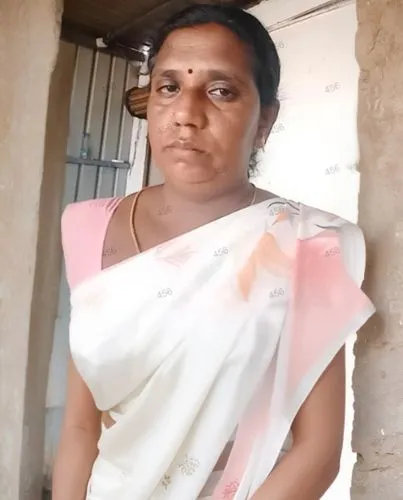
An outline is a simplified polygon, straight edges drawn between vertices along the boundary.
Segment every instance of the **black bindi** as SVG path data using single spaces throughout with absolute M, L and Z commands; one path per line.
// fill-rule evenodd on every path
M 193 69 L 188 69 L 188 74 L 192 74 L 193 73 Z

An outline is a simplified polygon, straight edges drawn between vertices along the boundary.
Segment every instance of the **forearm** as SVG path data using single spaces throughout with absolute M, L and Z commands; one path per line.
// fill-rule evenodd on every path
M 98 436 L 79 428 L 74 428 L 68 430 L 63 433 L 57 456 L 53 475 L 52 496 L 52 500 L 85 500 L 88 481 L 90 477 L 93 464 L 98 453 L 97 446 Z
M 338 474 L 339 454 L 321 455 L 317 450 L 302 445 L 295 446 L 287 453 L 279 464 L 272 472 L 257 493 L 253 496 L 253 500 L 319 500 L 330 486 Z

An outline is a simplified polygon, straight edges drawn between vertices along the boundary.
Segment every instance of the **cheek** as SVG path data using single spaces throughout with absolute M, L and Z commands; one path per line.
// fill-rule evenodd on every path
M 172 121 L 171 120 L 167 110 L 159 106 L 149 105 L 147 112 L 148 131 L 150 138 L 150 142 L 158 141 L 158 139 L 170 129 Z
M 240 111 L 227 116 L 225 120 L 220 120 L 220 123 L 215 124 L 216 134 L 219 144 L 226 147 L 226 149 L 231 148 L 232 156 L 250 154 L 250 150 L 253 148 L 257 133 L 259 121 L 258 112 L 254 110 L 243 110 L 243 112 Z
M 254 144 L 258 133 L 259 123 L 259 118 L 258 114 L 254 114 L 252 117 L 251 115 L 249 120 L 246 124 L 244 131 L 245 135 L 245 139 L 250 143 L 252 148 Z

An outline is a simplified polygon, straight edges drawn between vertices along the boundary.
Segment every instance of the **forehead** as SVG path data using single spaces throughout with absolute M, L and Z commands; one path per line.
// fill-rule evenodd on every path
M 156 59 L 155 67 L 162 66 L 165 68 L 173 69 L 192 68 L 193 70 L 216 69 L 225 70 L 226 68 L 232 72 L 242 73 L 245 75 L 251 73 L 251 65 L 249 53 L 246 44 L 241 41 L 232 31 L 225 27 L 217 24 L 212 23 L 210 24 L 200 25 L 193 27 L 188 27 L 175 30 L 166 39 Z

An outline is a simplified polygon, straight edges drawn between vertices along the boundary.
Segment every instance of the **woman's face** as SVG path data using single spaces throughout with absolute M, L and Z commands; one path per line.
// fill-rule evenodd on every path
M 167 181 L 171 180 L 174 184 L 216 182 L 232 185 L 245 180 L 250 156 L 253 149 L 262 146 L 275 119 L 275 112 L 262 112 L 258 93 L 251 69 L 251 64 L 246 47 L 231 31 L 217 24 L 210 24 L 173 31 L 167 38 L 157 56 L 151 77 L 151 91 L 148 108 L 149 136 L 153 158 L 156 164 L 162 171 Z

